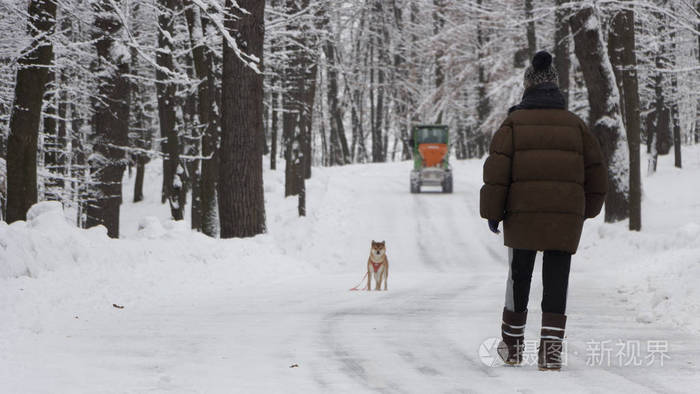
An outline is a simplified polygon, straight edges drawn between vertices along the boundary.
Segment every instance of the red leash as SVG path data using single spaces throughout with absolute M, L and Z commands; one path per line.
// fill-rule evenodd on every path
M 362 289 L 357 288 L 363 283 L 365 278 L 367 278 L 367 276 L 369 272 L 366 272 L 361 281 L 358 285 L 348 290 L 352 291 L 363 290 L 367 290 L 368 288 L 366 285 L 364 285 L 366 286 Z

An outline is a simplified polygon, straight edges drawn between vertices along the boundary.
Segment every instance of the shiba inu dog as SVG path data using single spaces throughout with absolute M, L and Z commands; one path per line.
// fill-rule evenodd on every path
M 382 282 L 384 285 L 384 290 L 387 290 L 388 266 L 388 259 L 386 255 L 386 245 L 385 241 L 379 242 L 372 241 L 369 259 L 367 265 L 368 274 L 367 275 L 367 291 L 371 290 L 371 279 L 373 275 L 376 283 L 375 290 L 381 290 Z

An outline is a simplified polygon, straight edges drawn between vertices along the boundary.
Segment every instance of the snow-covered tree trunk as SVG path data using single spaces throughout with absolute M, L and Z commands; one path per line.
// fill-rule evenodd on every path
M 605 222 L 616 222 L 627 218 L 629 211 L 629 154 L 624 126 L 620 111 L 620 98 L 612 67 L 605 49 L 599 18 L 592 6 L 585 5 L 570 18 L 571 29 L 574 34 L 575 52 L 580 64 L 588 92 L 588 100 L 590 108 L 589 121 L 591 132 L 598 138 L 605 158 L 608 164 L 608 192 L 606 198 Z
M 624 115 L 626 134 L 628 142 L 629 154 L 629 229 L 635 231 L 641 230 L 641 170 L 640 147 L 640 106 L 637 73 L 637 61 L 635 49 L 636 43 L 634 25 L 634 9 L 622 9 L 613 17 L 609 34 L 608 51 L 615 73 L 617 84 L 621 94 L 621 108 Z
M 407 50 L 405 42 L 405 37 L 403 37 L 404 29 L 403 11 L 396 0 L 391 0 L 391 5 L 393 10 L 395 27 L 395 33 L 397 37 L 394 55 L 394 89 L 396 90 L 394 95 L 395 101 L 395 114 L 400 132 L 401 146 L 401 160 L 410 160 L 412 153 L 411 149 L 408 144 L 410 128 L 410 123 L 408 113 L 409 101 L 411 96 L 407 91 L 405 84 L 408 78 L 408 66 L 406 63 Z M 397 80 L 401 82 L 396 83 Z
M 287 28 L 299 32 L 288 38 L 286 46 L 287 59 L 284 67 L 283 128 L 283 139 L 285 143 L 285 156 L 287 161 L 285 171 L 285 196 L 298 195 L 302 201 L 301 192 L 305 191 L 304 180 L 310 177 L 311 151 L 311 131 L 312 111 L 316 88 L 317 62 L 309 52 L 309 48 L 313 48 L 317 45 L 314 33 L 310 31 L 312 27 L 312 20 L 291 17 L 310 6 L 309 0 L 298 2 L 294 0 L 286 0 L 286 13 L 290 17 Z
M 132 106 L 131 115 L 133 128 L 132 133 L 133 139 L 130 144 L 140 150 L 133 153 L 132 157 L 135 162 L 136 170 L 136 174 L 134 182 L 134 189 L 133 202 L 139 202 L 144 199 L 144 194 L 143 190 L 145 177 L 145 166 L 149 161 L 149 156 L 143 152 L 151 149 L 151 131 L 147 123 L 146 107 L 147 103 L 146 90 L 139 78 L 143 76 L 139 67 L 139 57 L 137 48 L 134 46 L 130 48 L 131 62 L 130 72 L 134 77 L 131 90 L 131 102 Z M 132 3 L 131 16 L 132 21 L 140 20 L 141 15 L 140 4 L 137 2 Z M 132 24 L 130 27 L 135 40 L 139 43 L 142 32 L 141 25 Z
M 29 3 L 27 28 L 32 38 L 29 47 L 23 49 L 22 54 L 17 61 L 19 65 L 16 77 L 14 101 L 10 120 L 7 153 L 7 200 L 6 219 L 8 223 L 18 220 L 26 220 L 26 212 L 37 200 L 37 146 L 42 103 L 48 76 L 48 70 L 53 54 L 51 39 L 55 25 L 57 3 L 51 0 L 31 0 Z
M 54 174 L 58 169 L 58 159 L 60 148 L 57 139 L 57 124 L 56 120 L 57 110 L 57 95 L 56 64 L 55 54 L 52 53 L 46 86 L 46 90 L 43 102 L 42 120 L 43 126 L 43 143 L 40 148 L 44 157 L 43 166 L 47 174 Z M 61 201 L 61 196 L 57 177 L 50 175 L 43 177 L 43 196 L 42 200 L 48 200 Z
M 272 75 L 270 79 L 270 118 L 271 116 L 270 125 L 270 170 L 277 170 L 278 143 L 279 139 L 279 123 L 281 110 L 280 105 L 280 76 L 281 70 L 270 67 Z M 280 37 L 270 38 L 270 43 L 269 58 L 274 58 L 281 52 L 280 41 Z M 280 0 L 271 0 L 269 3 L 273 9 L 279 8 Z
M 264 133 L 263 124 L 263 80 L 262 71 L 264 34 L 265 30 L 264 17 L 265 3 L 257 0 L 227 0 L 225 7 L 226 14 L 224 23 L 227 34 L 232 37 L 241 53 L 238 53 L 226 37 L 223 43 L 222 105 L 222 123 L 218 191 L 220 226 L 220 238 L 249 237 L 265 232 L 265 211 L 262 172 L 262 146 L 259 139 L 260 133 Z
M 350 159 L 350 154 L 344 128 L 342 110 L 340 107 L 338 99 L 338 75 L 336 61 L 336 50 L 334 41 L 334 37 L 328 37 L 324 45 L 324 52 L 327 64 L 327 94 L 328 106 L 330 114 L 330 165 L 343 165 L 349 163 Z
M 388 60 L 385 56 L 388 49 L 385 37 L 385 19 L 384 10 L 381 0 L 375 0 L 372 13 L 371 34 L 372 39 L 371 44 L 373 56 L 372 55 L 373 66 L 371 72 L 376 73 L 376 85 L 373 87 L 376 92 L 376 104 L 372 109 L 374 115 L 371 120 L 372 128 L 372 162 L 382 162 L 386 161 L 384 154 L 385 150 L 383 133 L 384 111 L 385 99 L 385 84 L 386 74 L 385 70 Z
M 212 48 L 206 46 L 204 54 L 204 67 L 206 71 L 206 79 L 200 83 L 206 85 L 206 92 L 208 99 L 202 98 L 203 88 L 199 87 L 200 101 L 200 122 L 207 125 L 202 137 L 202 156 L 206 158 L 201 162 L 201 200 L 200 205 L 202 220 L 202 232 L 207 235 L 213 237 L 217 234 L 219 227 L 219 218 L 217 208 L 218 201 L 217 197 L 218 161 L 218 145 L 220 138 L 220 122 L 221 116 L 219 108 L 221 99 L 219 79 L 215 71 L 220 61 L 216 56 Z M 212 25 L 211 19 L 201 14 L 202 31 L 206 32 L 208 26 Z M 209 114 L 203 119 L 201 114 L 204 109 Z
M 279 89 L 279 78 L 276 76 L 272 78 L 273 91 L 271 94 L 271 115 L 270 150 L 270 170 L 276 170 L 277 166 L 278 144 L 279 136 L 278 138 L 279 120 L 279 92 L 276 90 Z
M 193 137 L 194 144 L 202 147 L 196 150 L 203 156 L 203 139 L 210 121 L 209 117 L 211 103 L 208 89 L 207 78 L 211 71 L 206 62 L 206 46 L 199 7 L 194 5 L 191 0 L 184 0 L 185 13 L 190 41 L 195 80 L 199 81 L 196 92 L 196 115 L 192 118 L 197 120 L 193 126 L 197 131 Z M 204 215 L 202 209 L 204 194 L 202 187 L 202 172 L 203 160 L 192 160 L 190 172 L 192 179 L 192 197 L 191 227 L 198 231 L 202 230 Z
M 491 110 L 491 106 L 489 98 L 487 94 L 487 87 L 486 85 L 488 81 L 486 65 L 483 59 L 486 55 L 487 33 L 483 23 L 480 19 L 476 24 L 477 33 L 478 57 L 478 100 L 477 117 L 481 130 L 477 131 L 476 142 L 476 157 L 480 157 L 487 152 L 488 144 L 483 126 Z M 482 7 L 482 0 L 477 0 L 477 6 Z
M 528 46 L 528 51 L 529 59 L 532 59 L 537 51 L 537 42 L 536 29 L 535 22 L 533 14 L 533 0 L 525 0 L 525 16 L 527 20 L 526 31 L 527 40 Z
M 568 109 L 569 103 L 570 69 L 571 69 L 570 46 L 569 23 L 569 10 L 563 6 L 569 0 L 556 0 L 557 8 L 555 12 L 554 58 L 554 65 L 558 73 L 560 89 L 565 98 Z
M 434 70 L 435 88 L 434 103 L 437 107 L 439 106 L 440 92 L 444 89 L 445 77 L 445 72 L 443 68 L 444 56 L 445 56 L 444 49 L 441 42 L 437 42 L 434 54 Z M 443 0 L 433 0 L 434 11 L 433 12 L 433 32 L 436 37 L 443 30 L 445 23 L 444 14 L 443 16 L 444 8 Z M 436 115 L 435 124 L 443 124 L 443 115 L 444 111 L 441 107 Z
M 680 98 L 678 84 L 678 73 L 674 73 L 671 77 L 671 90 L 672 98 L 671 113 L 673 134 L 674 156 L 674 166 L 677 168 L 682 168 L 682 153 L 681 148 L 682 142 L 681 137 L 680 114 L 679 104 Z M 676 38 L 677 33 L 674 29 L 670 34 L 672 63 L 674 66 L 678 66 L 678 46 Z
M 123 172 L 125 168 L 125 148 L 128 142 L 130 103 L 130 83 L 128 79 L 131 57 L 128 49 L 121 40 L 124 28 L 113 5 L 119 6 L 119 1 L 103 0 L 94 5 L 96 33 L 93 38 L 97 52 L 96 69 L 94 70 L 99 79 L 99 94 L 97 99 L 93 101 L 95 135 L 93 142 L 93 152 L 89 159 L 93 181 L 97 183 L 97 193 L 88 204 L 86 226 L 90 227 L 100 224 L 105 226 L 110 237 L 119 238 L 119 223 Z
M 163 161 L 163 179 L 162 202 L 169 201 L 172 218 L 181 221 L 184 217 L 184 209 L 185 201 L 184 186 L 177 178 L 177 170 L 180 165 L 180 144 L 176 125 L 177 121 L 175 109 L 176 93 L 176 85 L 171 76 L 175 69 L 173 58 L 174 45 L 173 40 L 175 18 L 179 3 L 177 0 L 158 0 L 159 11 L 158 20 L 158 48 L 156 52 L 156 62 L 158 67 L 156 71 L 158 106 L 161 138 L 164 138 L 163 151 L 166 155 Z

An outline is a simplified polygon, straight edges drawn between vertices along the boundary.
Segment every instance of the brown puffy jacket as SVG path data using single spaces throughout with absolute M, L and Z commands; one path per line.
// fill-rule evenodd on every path
M 504 222 L 505 245 L 513 248 L 535 250 L 554 250 L 575 253 L 579 243 L 584 220 L 595 217 L 601 210 L 607 189 L 607 172 L 598 142 L 581 119 L 567 110 L 559 109 L 526 109 L 512 112 L 493 136 L 488 157 L 484 165 L 484 185 L 481 190 L 480 203 L 480 215 L 486 219 Z

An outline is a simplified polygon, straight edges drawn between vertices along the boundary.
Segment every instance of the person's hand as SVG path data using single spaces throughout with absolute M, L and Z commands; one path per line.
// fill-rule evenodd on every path
M 488 220 L 489 229 L 495 234 L 500 234 L 500 230 L 498 229 L 500 221 L 492 220 Z

